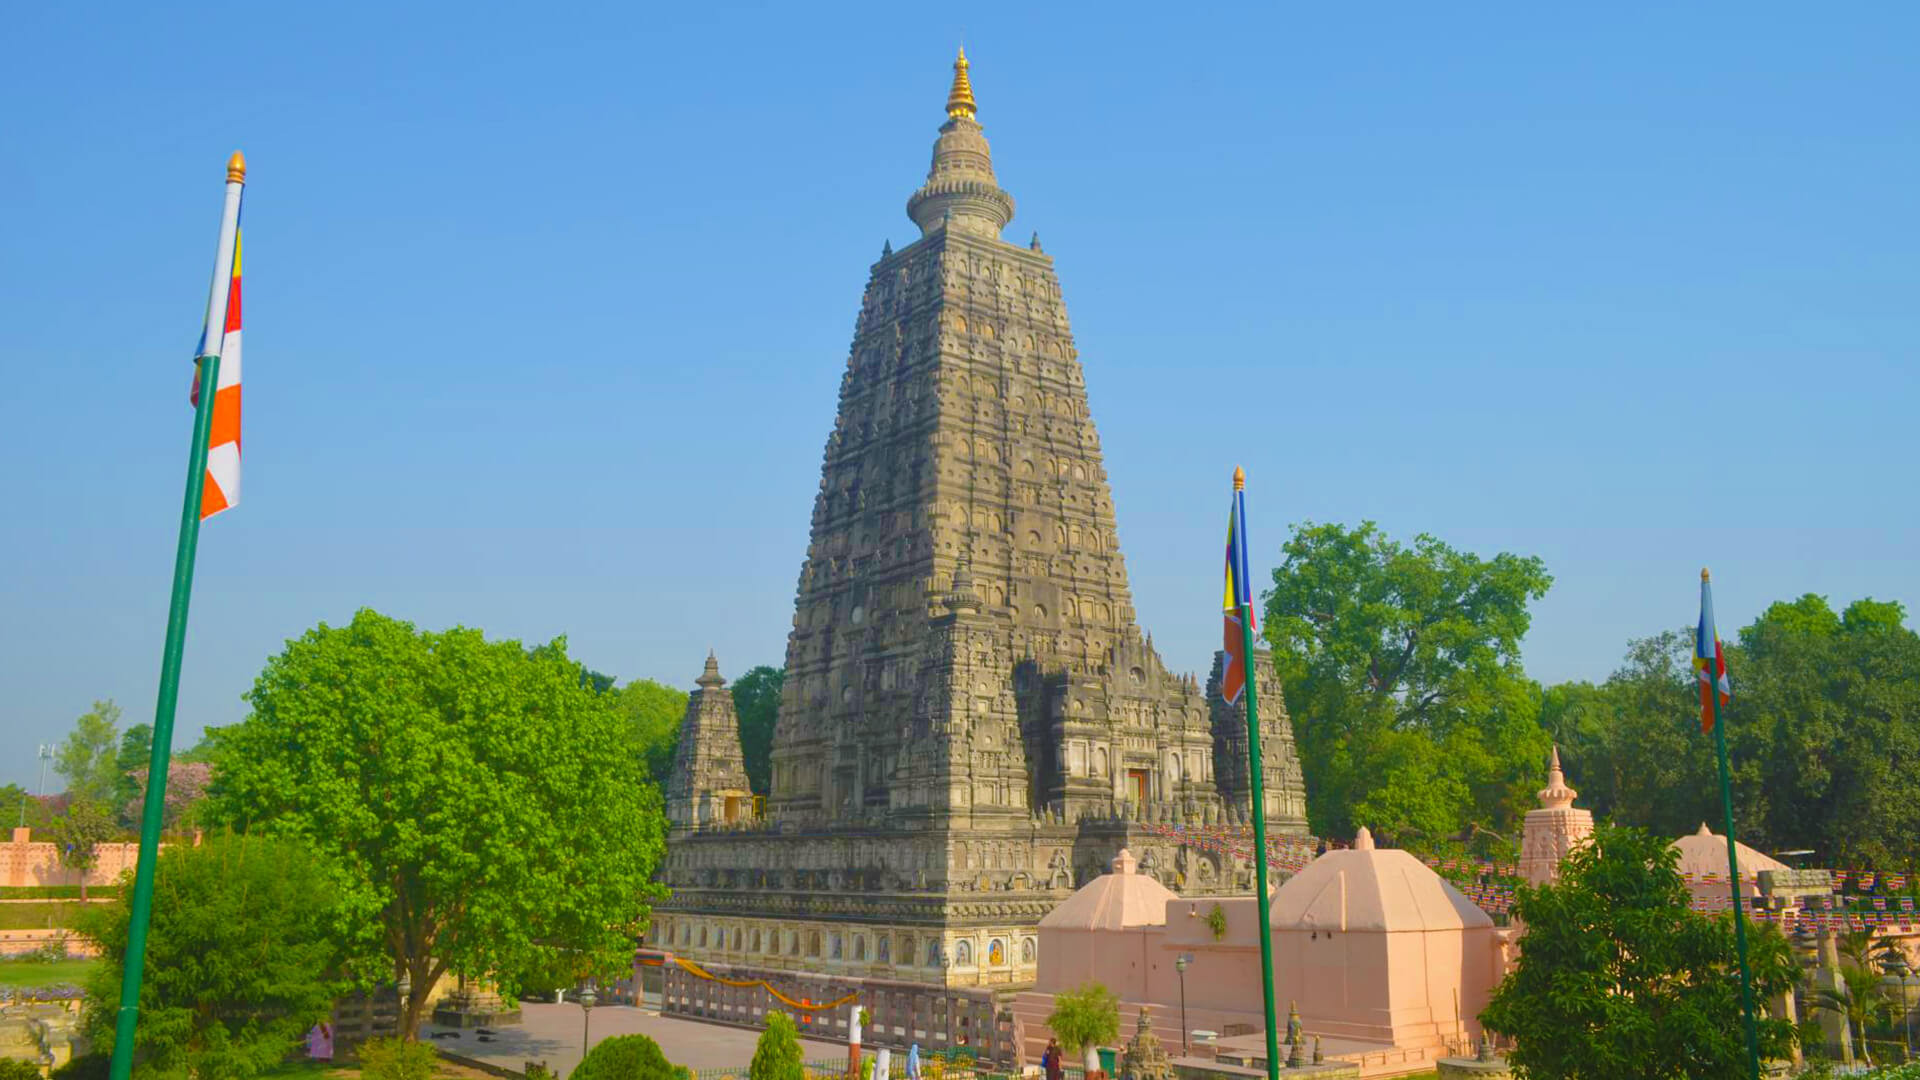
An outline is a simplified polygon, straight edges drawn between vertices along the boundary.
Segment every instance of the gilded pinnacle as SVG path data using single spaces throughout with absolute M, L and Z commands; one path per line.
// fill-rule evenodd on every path
M 1235 491 L 1240 491 L 1244 490 L 1245 482 L 1245 473 L 1242 467 L 1236 465 L 1233 478 L 1233 486 Z
M 958 52 L 954 65 L 954 77 L 946 108 L 949 117 L 955 119 L 974 119 L 977 111 L 968 73 L 969 63 L 962 47 Z
M 245 183 L 246 165 L 245 158 L 241 152 L 235 151 L 230 158 L 227 167 L 227 178 L 230 183 Z
M 1703 567 L 1700 575 L 1702 582 L 1707 582 L 1710 580 L 1708 568 Z

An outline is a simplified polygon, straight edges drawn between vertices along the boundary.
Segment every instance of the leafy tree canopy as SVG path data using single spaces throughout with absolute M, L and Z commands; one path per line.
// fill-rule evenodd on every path
M 633 679 L 611 695 L 618 711 L 626 720 L 629 741 L 654 782 L 664 788 L 670 773 L 689 697 L 687 693 L 648 679 Z
M 149 769 L 153 738 L 152 724 L 141 723 L 130 726 L 121 735 L 119 748 L 115 757 L 116 785 L 114 795 L 114 806 L 122 807 L 141 798 L 144 785 L 134 779 L 133 774 Z M 130 820 L 123 816 L 123 823 L 136 830 L 139 825 L 139 814 L 137 808 Z
M 67 791 L 76 800 L 114 804 L 119 776 L 117 768 L 121 710 L 111 699 L 94 702 L 92 709 L 76 719 L 74 730 L 56 750 L 54 768 L 67 781 Z
M 312 1025 L 327 1016 L 344 985 L 338 974 L 338 948 L 333 932 L 333 888 L 309 851 L 289 841 L 238 836 L 214 838 L 199 847 L 183 845 L 165 848 L 157 863 L 136 1043 L 135 1077 L 245 1080 L 279 1064 Z M 110 1051 L 127 943 L 130 898 L 124 895 L 109 906 L 89 907 L 80 930 L 101 945 L 106 961 L 90 982 L 91 1029 Z
M 660 796 L 633 752 L 627 723 L 607 699 L 583 684 L 580 666 L 566 658 L 564 638 L 531 652 L 510 641 L 488 642 L 478 630 L 418 631 L 411 625 L 364 609 L 346 627 L 317 626 L 270 660 L 248 695 L 251 715 L 220 735 L 210 816 L 248 832 L 296 838 L 322 854 L 339 894 L 351 969 L 361 979 L 408 977 L 411 990 L 403 1015 L 403 1034 L 412 1037 L 431 988 L 445 972 L 509 981 L 549 949 L 573 949 L 598 973 L 623 965 L 660 889 L 649 880 L 665 849 Z
M 1502 553 L 1487 560 L 1422 534 L 1404 546 L 1367 521 L 1357 528 L 1307 523 L 1295 529 L 1266 600 L 1265 636 L 1273 647 L 1307 780 L 1310 823 L 1322 835 L 1347 836 L 1361 823 L 1404 845 L 1433 849 L 1486 832 L 1505 845 L 1530 799 L 1550 747 L 1538 723 L 1539 692 L 1519 666 L 1519 644 L 1529 625 L 1528 604 L 1545 594 L 1552 580 L 1539 559 Z
M 1045 1023 L 1067 1053 L 1072 1053 L 1114 1042 L 1118 1036 L 1119 1000 L 1112 991 L 1097 981 L 1090 981 L 1070 990 L 1057 994 L 1054 999 L 1054 1007 Z
M 1480 1017 L 1485 1026 L 1515 1040 L 1507 1060 L 1533 1080 L 1595 1080 L 1627 1075 L 1655 1080 L 1739 1080 L 1748 1074 L 1744 1027 L 1734 1019 L 1742 1009 L 1734 932 L 1729 917 L 1713 917 L 1690 910 L 1690 894 L 1675 867 L 1676 855 L 1664 838 L 1628 828 L 1600 826 L 1589 844 L 1567 858 L 1555 885 L 1518 887 L 1515 913 L 1529 928 L 1517 963 Z M 1757 1002 L 1767 1000 L 1792 988 L 1798 973 L 1786 941 L 1776 931 L 1751 937 L 1750 960 Z M 1760 1023 L 1762 1058 L 1784 1057 L 1791 1044 L 1792 1025 L 1770 1017 Z
M 764 796 L 770 794 L 771 752 L 781 692 L 785 677 L 785 669 L 760 665 L 752 668 L 732 684 L 732 692 L 738 718 L 746 771 L 752 792 Z
M 98 845 L 112 840 L 120 830 L 103 804 L 90 801 L 75 801 L 70 804 L 65 814 L 54 823 L 54 837 L 62 864 L 80 873 L 80 899 L 86 899 L 86 874 L 98 865 Z

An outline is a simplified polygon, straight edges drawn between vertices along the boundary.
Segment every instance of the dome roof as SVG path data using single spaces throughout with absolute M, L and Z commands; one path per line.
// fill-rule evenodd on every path
M 1137 873 L 1137 861 L 1124 848 L 1113 861 L 1111 871 L 1078 890 L 1039 922 L 1041 928 L 1082 930 L 1123 928 L 1165 924 L 1166 901 L 1177 899 L 1177 895 L 1150 876 Z
M 1726 838 L 1712 832 L 1703 822 L 1697 832 L 1674 841 L 1670 846 L 1679 853 L 1677 868 L 1681 874 L 1695 880 L 1713 877 L 1724 881 L 1728 870 Z M 1784 863 L 1736 841 L 1741 877 L 1751 880 L 1758 871 L 1790 869 Z
M 1375 848 L 1369 830 L 1361 828 L 1352 849 L 1331 850 L 1315 859 L 1276 892 L 1270 908 L 1274 930 L 1309 929 L 1387 932 L 1447 930 L 1493 926 L 1490 917 L 1428 867 L 1405 851 Z

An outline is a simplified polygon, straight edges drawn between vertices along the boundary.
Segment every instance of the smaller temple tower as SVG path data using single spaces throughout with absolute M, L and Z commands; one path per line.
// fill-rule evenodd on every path
M 716 657 L 710 652 L 702 675 L 696 681 L 698 688 L 690 695 L 666 791 L 666 810 L 672 832 L 748 820 L 752 815 L 751 793 L 745 768 L 737 714 L 731 693 L 719 671 Z
M 1541 808 L 1527 812 L 1518 864 L 1520 875 L 1529 883 L 1537 886 L 1557 879 L 1559 863 L 1573 850 L 1586 842 L 1595 829 L 1591 811 L 1572 806 L 1578 792 L 1567 786 L 1556 746 L 1552 752 L 1546 787 L 1538 793 Z

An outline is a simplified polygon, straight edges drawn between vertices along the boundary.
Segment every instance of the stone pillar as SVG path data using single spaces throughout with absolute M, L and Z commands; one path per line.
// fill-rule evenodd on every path
M 1851 1030 L 1846 1015 L 1827 1009 L 1818 1010 L 1828 1058 L 1850 1069 L 1854 1062 Z M 1845 978 L 1840 974 L 1837 936 L 1831 931 L 1822 932 L 1819 948 L 1820 963 L 1813 974 L 1812 985 L 1817 994 L 1821 990 L 1844 992 L 1846 988 Z

